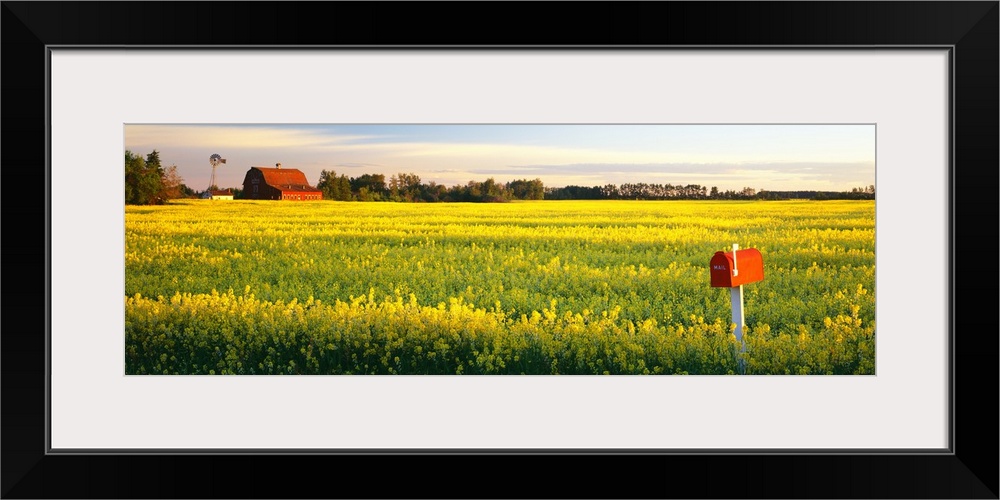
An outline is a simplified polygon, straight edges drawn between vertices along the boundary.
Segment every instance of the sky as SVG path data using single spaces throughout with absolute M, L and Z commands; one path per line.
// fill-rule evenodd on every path
M 352 177 L 374 174 L 414 173 L 423 181 L 450 186 L 492 178 L 500 184 L 518 179 L 541 179 L 546 188 L 570 185 L 590 186 L 633 183 L 716 186 L 722 191 L 743 189 L 843 191 L 875 184 L 875 125 L 645 125 L 528 124 L 512 125 L 426 125 L 130 124 L 125 125 L 125 149 L 143 156 L 156 149 L 164 166 L 175 165 L 185 184 L 198 191 L 208 188 L 212 171 L 209 157 L 217 153 L 228 161 L 216 168 L 217 186 L 241 188 L 245 174 L 252 166 L 296 168 L 304 172 L 309 182 L 315 186 L 323 169 Z

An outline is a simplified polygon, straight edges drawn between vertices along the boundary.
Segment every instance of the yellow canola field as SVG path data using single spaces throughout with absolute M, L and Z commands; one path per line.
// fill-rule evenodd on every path
M 875 362 L 874 202 L 868 201 L 547 201 L 499 204 L 296 202 L 184 200 L 163 206 L 126 208 L 126 372 L 132 374 L 723 374 L 738 373 L 741 357 L 747 374 L 873 374 Z M 729 249 L 733 242 L 762 251 L 766 279 L 745 286 L 746 353 L 732 335 L 728 289 L 711 288 L 708 261 L 716 251 Z

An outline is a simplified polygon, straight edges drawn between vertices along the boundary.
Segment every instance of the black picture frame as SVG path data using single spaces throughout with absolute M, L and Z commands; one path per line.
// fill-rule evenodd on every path
M 544 10 L 538 3 L 426 2 L 2 2 L 2 7 L 3 137 L 2 161 L 8 241 L 3 247 L 4 261 L 21 269 L 45 270 L 44 278 L 18 278 L 5 295 L 2 347 L 2 494 L 4 498 L 198 498 L 415 497 L 748 498 L 998 498 L 997 391 L 997 329 L 991 309 L 980 312 L 979 298 L 996 299 L 994 246 L 997 240 L 998 86 L 998 2 L 672 2 L 556 3 Z M 952 64 L 951 273 L 952 424 L 950 453 L 922 454 L 702 453 L 680 454 L 395 453 L 329 454 L 47 454 L 47 414 L 48 222 L 44 196 L 37 187 L 47 168 L 47 46 L 157 46 L 244 47 L 319 46 L 606 47 L 822 47 L 950 47 Z M 986 272 L 974 253 L 986 259 Z

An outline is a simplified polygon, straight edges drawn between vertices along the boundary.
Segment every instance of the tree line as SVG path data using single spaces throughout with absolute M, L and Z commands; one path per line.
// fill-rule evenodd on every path
M 322 170 L 316 187 L 322 191 L 324 199 L 340 201 L 384 201 L 407 202 L 503 202 L 515 200 L 542 200 L 545 195 L 545 187 L 540 179 L 529 180 L 522 179 L 501 183 L 492 178 L 482 181 L 470 181 L 463 185 L 447 186 L 430 181 L 424 184 L 420 177 L 413 173 L 400 173 L 391 175 L 387 181 L 384 174 L 364 174 L 358 177 L 348 177 L 342 174 L 338 176 L 335 171 Z
M 715 186 L 709 188 L 696 184 L 681 185 L 640 183 L 627 183 L 619 185 L 609 184 L 602 186 L 579 186 L 573 185 L 562 187 L 545 189 L 545 199 L 554 200 L 695 200 L 764 200 L 805 199 L 820 200 L 847 199 L 862 200 L 875 198 L 875 186 L 856 187 L 848 191 L 775 191 L 745 187 L 740 190 L 729 190 L 721 191 Z
M 875 198 L 875 186 L 856 187 L 844 192 L 828 191 L 782 191 L 758 190 L 748 187 L 738 190 L 721 191 L 715 186 L 710 188 L 697 184 L 678 185 L 645 183 L 626 183 L 622 185 L 545 187 L 540 179 L 522 179 L 501 183 L 492 178 L 449 187 L 433 182 L 423 183 L 420 177 L 413 173 L 397 173 L 386 179 L 385 174 L 366 174 L 356 177 L 338 176 L 335 171 L 322 170 L 316 187 L 322 191 L 324 199 L 340 201 L 444 202 L 505 202 L 515 200 L 684 200 L 697 199 L 720 200 L 762 200 L 807 199 L 819 200 L 848 199 L 862 200 Z M 197 198 L 200 193 L 186 186 L 178 174 L 176 165 L 163 167 L 156 149 L 144 157 L 125 150 L 125 204 L 161 204 L 173 198 Z M 242 198 L 242 188 L 230 188 L 235 198 Z M 211 186 L 208 190 L 218 190 L 218 186 Z

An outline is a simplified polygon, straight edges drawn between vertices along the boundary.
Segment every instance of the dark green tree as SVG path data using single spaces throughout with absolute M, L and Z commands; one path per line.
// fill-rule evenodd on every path
M 503 186 L 497 183 L 493 177 L 489 178 L 481 184 L 482 201 L 493 202 L 505 201 Z
M 529 181 L 521 179 L 507 182 L 506 187 L 509 192 L 510 190 L 511 196 L 515 199 L 523 200 L 530 199 L 529 194 L 530 188 Z
M 422 199 L 423 186 L 420 177 L 413 173 L 399 173 L 390 177 L 389 184 L 388 184 L 390 199 L 394 201 L 417 201 Z
M 362 188 L 365 189 L 365 201 L 381 200 L 383 197 L 388 196 L 388 189 L 386 183 L 384 174 L 364 174 L 359 177 L 350 179 L 349 184 L 350 191 L 360 198 Z
M 344 175 L 337 176 L 334 171 L 321 170 L 319 182 L 317 184 L 317 188 L 323 192 L 323 199 L 342 201 L 348 201 L 353 199 L 351 187 L 349 179 Z
M 159 170 L 161 169 L 161 163 L 158 150 L 154 150 L 146 156 L 146 163 L 147 167 L 152 168 Z
M 142 205 L 163 203 L 164 199 L 159 196 L 162 190 L 162 173 L 159 168 L 159 157 L 156 151 L 150 154 L 146 160 L 126 149 L 125 156 L 125 203 Z M 154 160 L 154 164 L 150 165 L 149 159 Z
M 172 165 L 166 168 L 162 166 L 158 151 L 154 150 L 144 158 L 126 149 L 125 156 L 125 203 L 142 205 L 153 204 L 161 204 L 170 199 L 181 198 L 187 195 L 181 176 L 177 172 L 177 165 Z
M 540 200 L 544 199 L 544 194 L 545 190 L 544 185 L 540 178 L 535 179 L 527 182 L 528 186 L 526 197 L 523 199 L 532 200 Z

